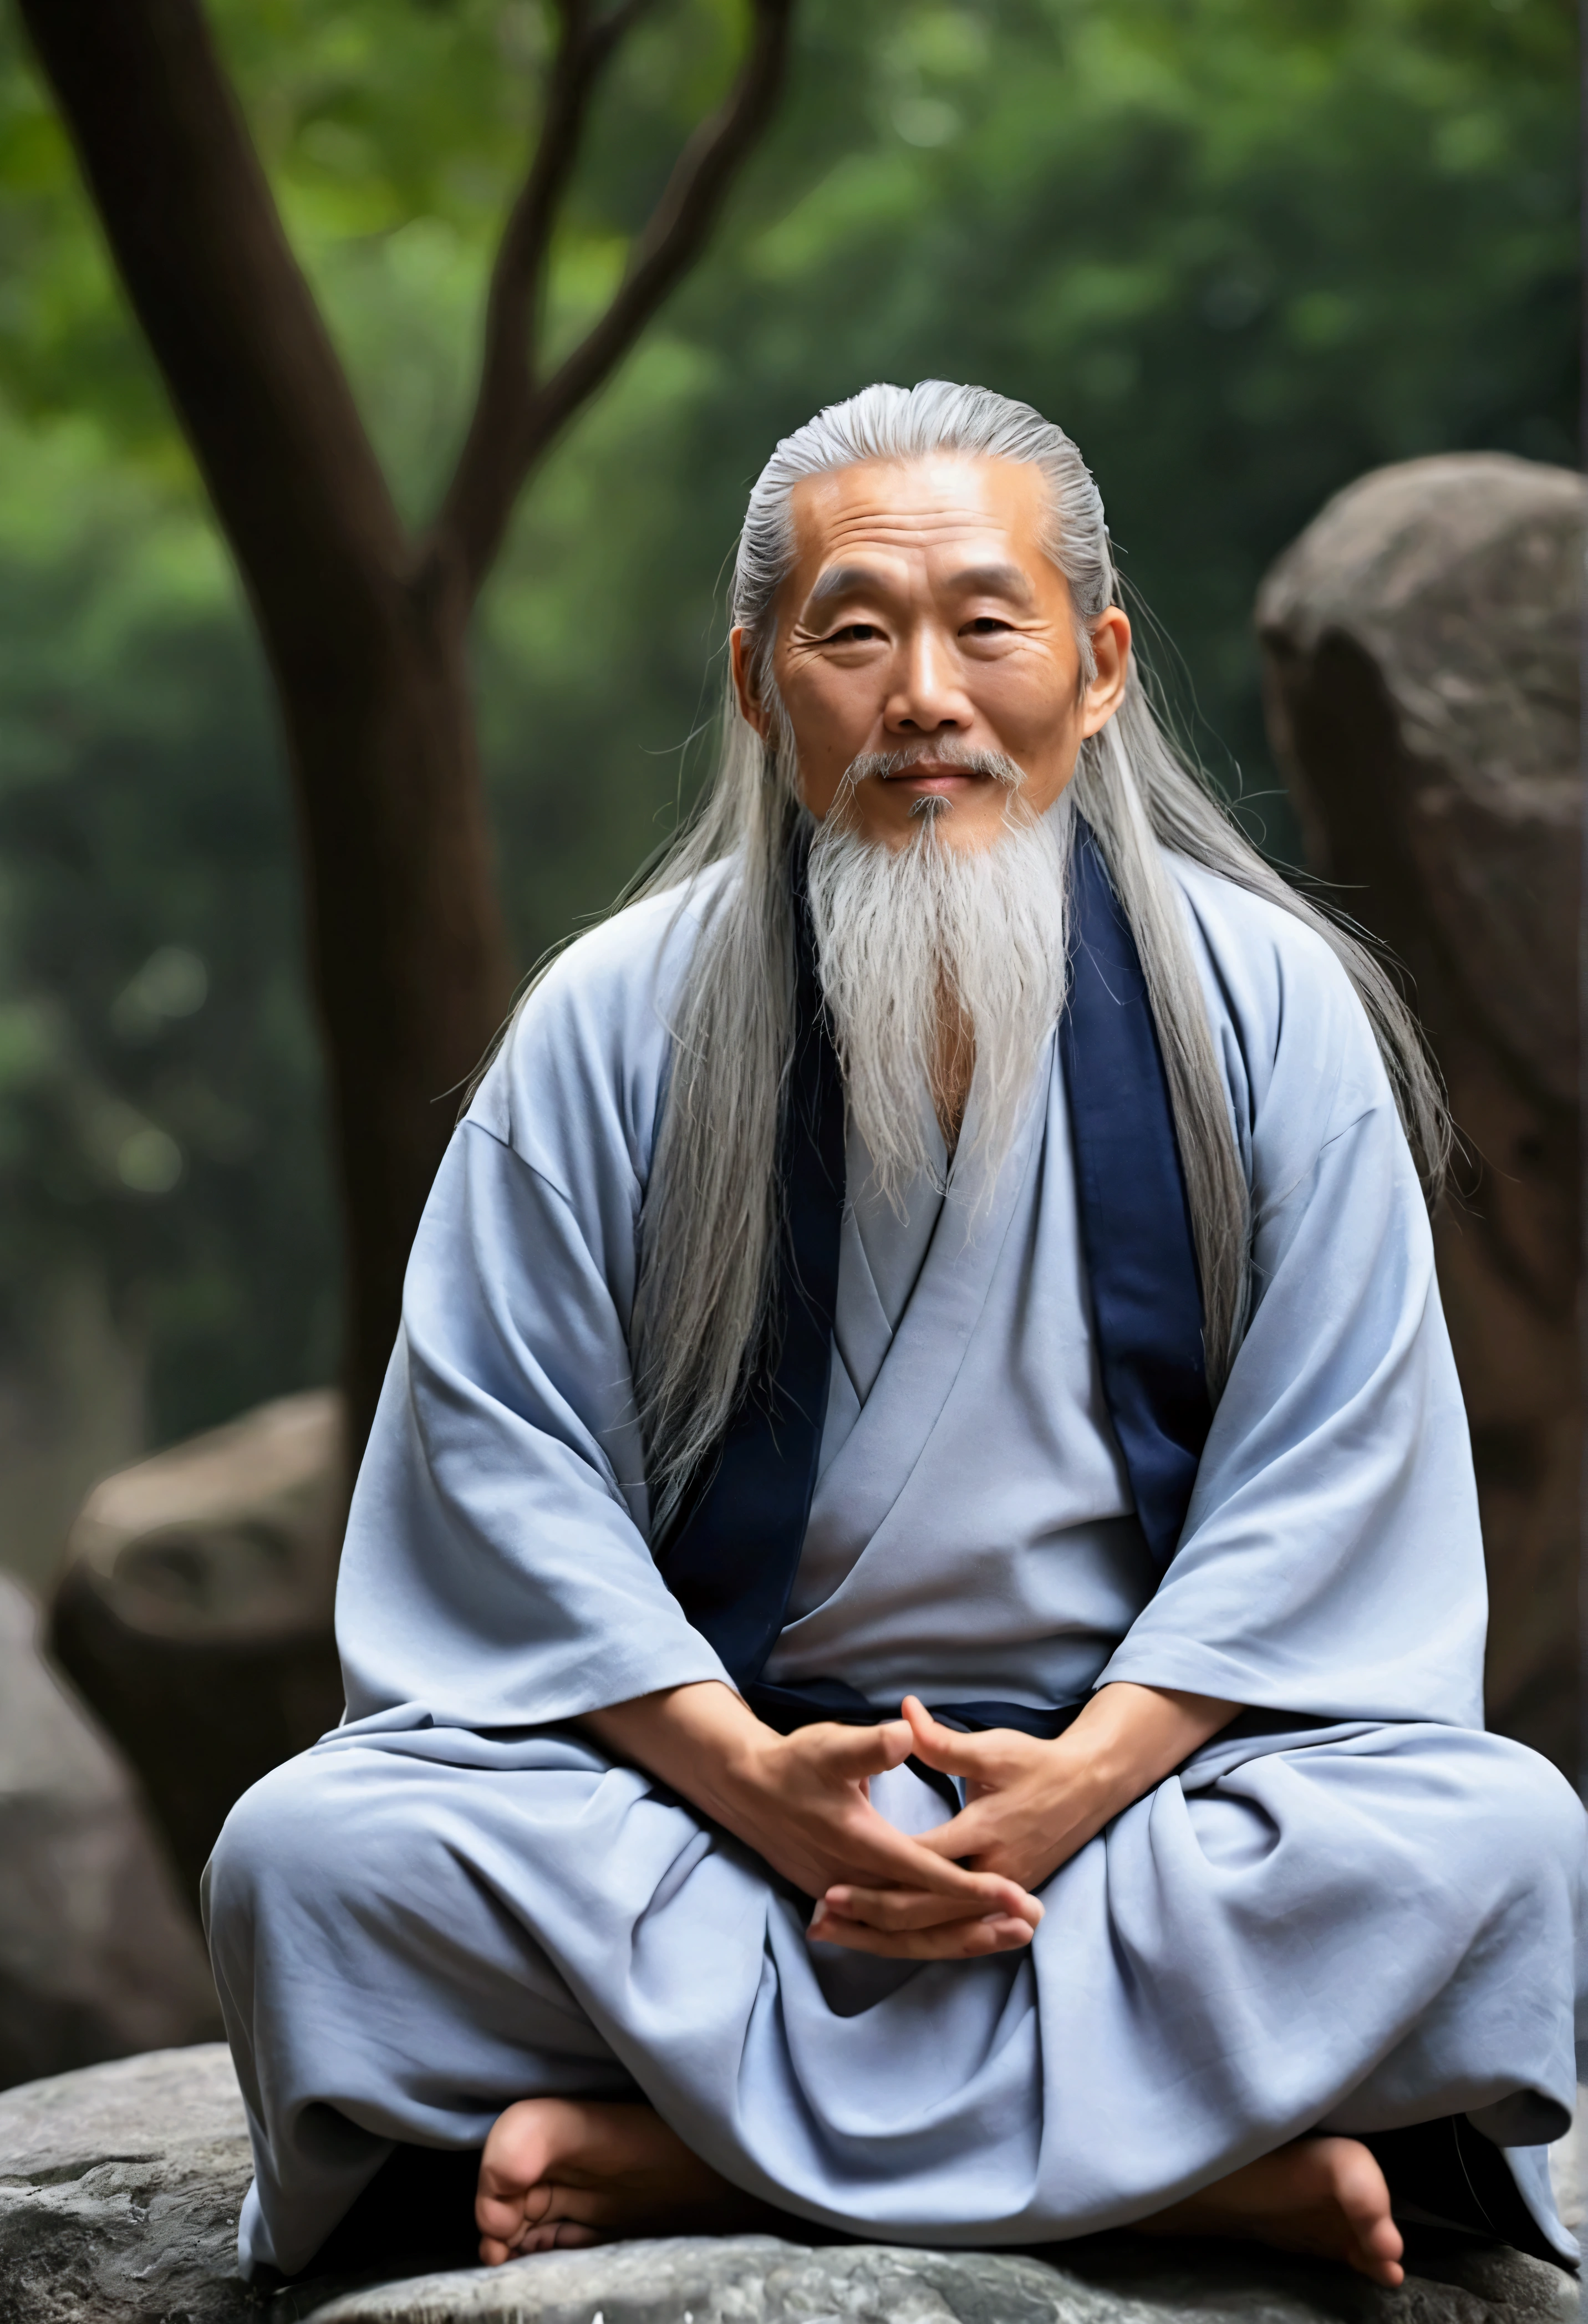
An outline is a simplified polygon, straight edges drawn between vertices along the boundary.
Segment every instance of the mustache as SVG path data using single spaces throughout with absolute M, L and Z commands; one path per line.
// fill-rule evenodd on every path
M 992 779 L 1014 791 L 1024 786 L 1024 772 L 1013 760 L 995 751 L 977 748 L 951 738 L 937 742 L 923 739 L 890 752 L 862 753 L 851 761 L 845 773 L 841 788 L 851 793 L 866 780 L 885 780 L 900 775 L 926 761 Z
M 1027 778 L 1015 761 L 995 751 L 971 746 L 954 738 L 933 742 L 924 738 L 892 752 L 861 753 L 846 768 L 834 803 L 841 814 L 864 781 L 891 779 L 926 761 L 984 778 L 1005 787 L 1011 809 Z M 952 810 L 949 799 L 929 793 L 912 802 L 911 816 L 929 825 Z

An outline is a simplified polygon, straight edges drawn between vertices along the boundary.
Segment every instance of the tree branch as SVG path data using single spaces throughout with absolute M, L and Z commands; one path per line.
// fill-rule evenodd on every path
M 651 0 L 628 0 L 591 26 L 585 23 L 585 0 L 561 0 L 562 30 L 536 162 L 509 220 L 494 277 L 480 388 L 467 438 L 435 529 L 436 546 L 457 561 L 468 596 L 476 595 L 500 549 L 515 503 L 530 470 L 560 428 L 610 374 L 706 243 L 734 179 L 771 116 L 786 74 L 795 0 L 752 0 L 755 25 L 749 51 L 726 103 L 689 139 L 637 244 L 627 275 L 606 311 L 548 381 L 536 382 L 535 318 L 558 208 L 570 175 L 596 77 L 614 44 Z
M 402 530 L 333 346 L 282 228 L 275 203 L 197 0 L 19 0 L 22 16 L 64 115 L 112 252 L 256 605 L 272 654 L 314 674 L 333 636 L 374 635 L 358 616 L 402 571 L 407 553 Z
M 560 205 L 577 157 L 590 101 L 600 72 L 620 39 L 652 0 L 623 0 L 623 5 L 592 20 L 587 0 L 557 0 L 560 26 L 533 163 L 506 223 L 493 271 L 479 384 L 468 433 L 435 533 L 456 543 L 464 561 L 471 599 L 494 553 L 512 505 L 499 511 L 498 446 L 516 440 L 534 403 L 540 314 L 548 257 Z

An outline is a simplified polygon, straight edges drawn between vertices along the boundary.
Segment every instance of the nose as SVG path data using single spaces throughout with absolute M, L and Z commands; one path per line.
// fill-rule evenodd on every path
M 925 622 L 909 638 L 883 715 L 888 732 L 903 736 L 919 736 L 968 731 L 974 714 L 960 682 L 958 659 Z

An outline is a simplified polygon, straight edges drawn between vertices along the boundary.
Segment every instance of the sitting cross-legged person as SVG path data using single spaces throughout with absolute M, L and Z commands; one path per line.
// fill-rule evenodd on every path
M 436 1181 L 409 1266 L 402 1324 L 353 1501 L 338 1591 L 345 1722 L 237 1804 L 208 1872 L 208 1926 L 256 2162 L 239 2232 L 244 2268 L 301 2272 L 397 2152 L 478 2153 L 477 2230 L 486 2260 L 623 2235 L 767 2220 L 926 2246 L 1029 2246 L 1108 2228 L 1252 2236 L 1400 2281 L 1405 2219 L 1444 2224 L 1573 2263 L 1545 2165 L 1572 2109 L 1585 1820 L 1558 1774 L 1481 1723 L 1484 1572 L 1466 1428 L 1435 1280 L 1429 1220 L 1446 1129 L 1415 1026 L 1368 954 L 1260 861 L 1165 738 L 1135 663 L 1096 485 L 1061 429 L 986 390 L 871 387 L 780 443 L 752 493 L 734 576 L 730 693 L 721 771 L 664 868 L 536 982 L 477 1084 Z

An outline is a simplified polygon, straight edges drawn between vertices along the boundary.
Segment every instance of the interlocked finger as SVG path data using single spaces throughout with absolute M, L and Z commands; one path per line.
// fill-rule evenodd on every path
M 829 1823 L 823 1843 L 836 1863 L 825 1886 L 836 1879 L 865 1887 L 923 1890 L 961 1900 L 962 1904 L 983 1895 L 987 1876 L 968 1871 L 948 1856 L 925 1845 L 923 1838 L 900 1832 L 863 1799 L 856 1799 Z
M 876 1956 L 909 1960 L 968 1960 L 1027 1947 L 1033 1932 L 1029 1922 L 1011 1916 L 991 1916 L 947 1923 L 935 1928 L 891 1931 L 824 1914 L 819 1907 L 809 1933 L 813 1939 Z
M 887 1932 L 916 1930 L 991 1917 L 1021 1921 L 1033 1928 L 1042 1916 L 1042 1906 L 1013 1883 L 995 1877 L 976 1875 L 977 1892 L 954 1895 L 911 1887 L 871 1888 L 850 1884 L 837 1884 L 826 1892 L 821 1902 L 830 1914 Z

